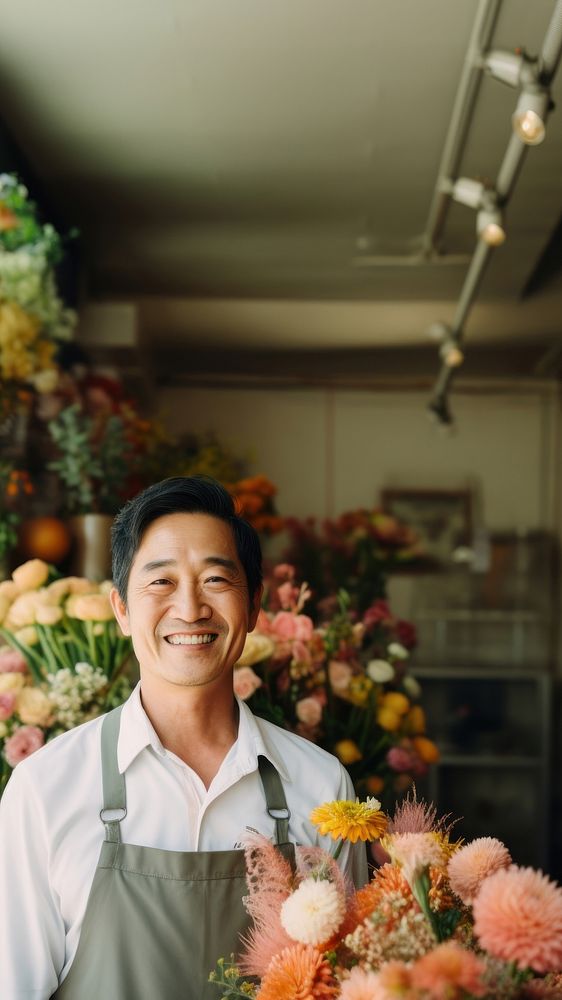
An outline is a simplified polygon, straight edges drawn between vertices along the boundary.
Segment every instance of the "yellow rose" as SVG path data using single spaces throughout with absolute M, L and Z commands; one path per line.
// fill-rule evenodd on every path
M 49 567 L 43 560 L 37 559 L 32 559 L 21 565 L 13 571 L 12 578 L 20 591 L 34 590 L 41 586 L 47 579 L 49 572 Z
M 68 615 L 83 621 L 109 621 L 114 619 L 113 611 L 108 596 L 105 594 L 94 593 L 96 594 L 79 595 L 75 595 L 67 601 L 66 610 Z
M 37 608 L 36 613 L 36 623 L 46 626 L 54 626 L 63 618 L 63 610 L 58 606 L 54 605 L 42 605 Z
M 45 726 L 49 724 L 52 718 L 53 712 L 53 706 L 49 698 L 40 688 L 34 687 L 25 687 L 18 693 L 16 704 L 16 710 L 22 722 L 29 725 Z
M 391 691 L 385 694 L 383 700 L 383 707 L 384 707 L 400 715 L 403 715 L 407 713 L 410 707 L 410 701 L 405 695 L 400 692 Z
M 33 646 L 37 644 L 38 640 L 38 636 L 36 630 L 32 625 L 19 630 L 14 633 L 14 637 L 22 646 Z
M 17 694 L 24 687 L 26 678 L 25 675 L 19 672 L 7 672 L 5 673 L 0 673 L 0 694 L 12 692 Z
M 353 740 L 347 739 L 336 742 L 334 749 L 335 753 L 343 765 L 349 765 L 362 759 L 362 754 L 356 743 Z
M 367 702 L 374 685 L 372 681 L 366 676 L 358 676 L 351 679 L 347 693 L 347 699 L 359 707 L 364 706 Z
M 241 656 L 237 662 L 235 667 L 250 667 L 268 658 L 273 652 L 275 648 L 275 643 L 271 638 L 262 634 L 249 633 L 246 638 L 245 644 Z
M 384 729 L 391 732 L 395 731 L 400 728 L 401 720 L 401 716 L 391 709 L 385 706 L 382 706 L 377 710 L 376 717 L 378 724 Z

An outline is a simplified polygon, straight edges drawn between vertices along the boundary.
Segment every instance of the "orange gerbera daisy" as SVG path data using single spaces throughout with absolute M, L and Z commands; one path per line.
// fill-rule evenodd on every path
M 348 840 L 355 844 L 358 840 L 366 841 L 378 839 L 385 831 L 387 827 L 387 817 L 381 810 L 380 802 L 374 798 L 369 798 L 364 802 L 345 800 L 338 800 L 323 804 L 312 811 L 310 818 L 311 822 L 317 826 L 322 836 L 329 835 L 335 840 L 339 839 Z
M 331 967 L 318 950 L 310 945 L 297 944 L 285 949 L 274 957 L 261 983 L 256 1000 L 332 1000 L 339 995 L 339 985 L 334 977 Z

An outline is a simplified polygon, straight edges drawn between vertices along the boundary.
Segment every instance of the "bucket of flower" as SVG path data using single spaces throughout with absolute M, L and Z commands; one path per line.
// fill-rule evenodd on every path
M 394 1000 L 473 1000 L 519 1000 L 562 997 L 562 889 L 540 871 L 514 865 L 507 849 L 498 839 L 484 837 L 465 844 L 451 838 L 452 825 L 447 818 L 436 820 L 436 809 L 416 799 L 415 792 L 397 807 L 392 819 L 387 819 L 377 800 L 327 803 L 314 810 L 310 817 L 322 836 L 331 835 L 337 845 L 332 855 L 317 847 L 298 847 L 295 873 L 279 856 L 270 842 L 255 833 L 245 843 L 248 893 L 244 904 L 254 924 L 242 941 L 241 955 L 220 960 L 209 978 L 228 1000 L 251 997 L 255 1000 Z M 335 860 L 344 840 L 378 840 L 389 859 L 374 872 L 371 882 L 357 890 L 346 884 Z M 266 869 L 268 879 L 258 877 Z
M 111 581 L 97 583 L 81 577 L 57 578 L 49 564 L 35 558 L 15 569 L 10 580 L 0 581 L 0 659 L 0 795 L 14 766 L 51 738 L 120 704 L 129 695 L 131 688 L 125 666 L 131 654 L 131 640 L 122 634 L 115 620 L 108 596 Z

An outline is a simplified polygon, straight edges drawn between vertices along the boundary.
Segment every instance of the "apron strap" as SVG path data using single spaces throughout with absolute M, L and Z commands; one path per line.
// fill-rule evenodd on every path
M 265 795 L 268 813 L 275 820 L 276 832 L 276 846 L 284 845 L 289 843 L 289 824 L 290 812 L 288 808 L 284 791 L 280 776 L 271 761 L 263 755 L 258 755 L 258 767 Z
M 120 828 L 120 822 L 127 815 L 125 778 L 119 771 L 117 761 L 117 748 L 122 704 L 106 714 L 103 720 L 101 734 L 102 779 L 103 783 L 103 807 L 100 813 L 100 818 L 105 825 L 106 835 L 105 840 L 115 843 L 121 843 Z

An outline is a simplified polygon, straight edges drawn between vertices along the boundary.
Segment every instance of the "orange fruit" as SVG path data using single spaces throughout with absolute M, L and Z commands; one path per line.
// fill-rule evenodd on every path
M 44 516 L 31 519 L 23 523 L 20 530 L 20 547 L 23 555 L 28 558 L 38 558 L 50 563 L 57 563 L 63 560 L 70 550 L 72 539 L 70 531 L 66 523 L 58 518 L 49 516 Z

